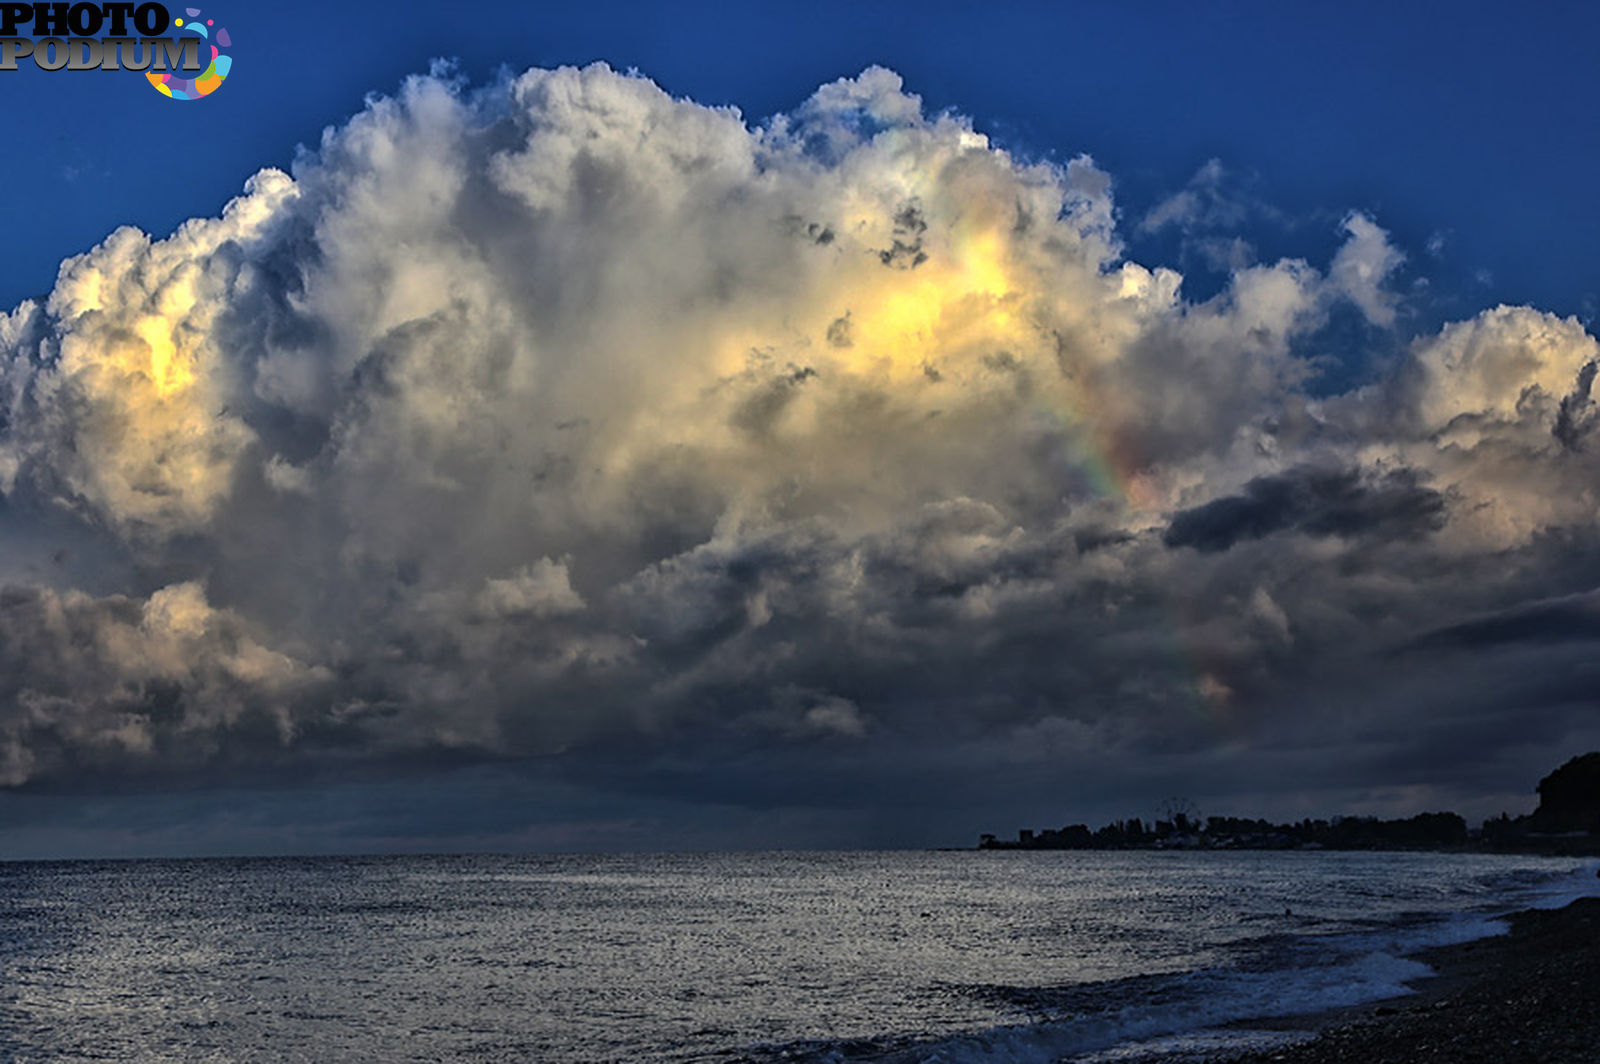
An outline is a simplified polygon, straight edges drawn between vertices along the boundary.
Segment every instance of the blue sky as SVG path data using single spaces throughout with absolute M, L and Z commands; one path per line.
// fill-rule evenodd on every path
M 0 73 L 14 147 L 0 170 L 0 307 L 55 292 L 53 305 L 0 320 L 0 855 L 963 844 L 981 830 L 1140 815 L 1169 793 L 1233 815 L 1525 811 L 1540 774 L 1600 741 L 1590 678 L 1600 624 L 1600 344 L 1596 11 L 1591 4 L 762 4 L 359 4 L 206 8 L 233 37 L 234 72 L 211 98 L 174 103 L 129 73 Z

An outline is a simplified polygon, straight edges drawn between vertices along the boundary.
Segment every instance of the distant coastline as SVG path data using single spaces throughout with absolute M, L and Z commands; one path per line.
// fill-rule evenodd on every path
M 1244 850 L 1433 850 L 1600 857 L 1600 752 L 1591 752 L 1570 760 L 1538 782 L 1539 805 L 1533 814 L 1515 818 L 1502 814 L 1473 829 L 1455 812 L 1431 812 L 1400 819 L 1348 816 L 1277 823 L 1268 820 L 1220 816 L 1201 817 L 1179 804 L 1151 823 L 1139 818 L 1112 822 L 1094 830 L 1082 823 L 1051 829 L 1020 829 L 1015 839 L 1002 839 L 993 834 L 980 835 L 979 850 L 1239 849 Z

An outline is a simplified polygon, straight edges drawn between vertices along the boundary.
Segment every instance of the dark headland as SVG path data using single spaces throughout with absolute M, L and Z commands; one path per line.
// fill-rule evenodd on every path
M 1348 816 L 1283 823 L 1227 816 L 1199 817 L 1187 803 L 1175 799 L 1152 824 L 1138 818 L 1114 822 L 1093 830 L 1084 824 L 1071 824 L 1057 829 L 1020 829 L 1015 840 L 1004 840 L 987 833 L 979 839 L 980 850 L 1237 849 L 1442 850 L 1546 854 L 1555 856 L 1600 855 L 1600 752 L 1591 752 L 1570 760 L 1538 782 L 1539 805 L 1533 813 L 1515 818 L 1502 814 L 1473 829 L 1455 812 L 1426 812 L 1403 820 Z

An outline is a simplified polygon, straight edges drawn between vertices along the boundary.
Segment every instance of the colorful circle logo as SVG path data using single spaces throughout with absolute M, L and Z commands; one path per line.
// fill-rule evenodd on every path
M 185 12 L 187 18 L 175 18 L 172 25 L 182 32 L 199 38 L 202 57 L 206 48 L 210 49 L 210 62 L 200 74 L 192 79 L 184 79 L 182 71 L 146 72 L 146 79 L 161 93 L 175 100 L 196 100 L 208 95 L 218 89 L 230 72 L 232 59 L 223 50 L 232 46 L 227 28 L 215 27 L 212 19 L 200 20 L 201 9 L 187 8 Z

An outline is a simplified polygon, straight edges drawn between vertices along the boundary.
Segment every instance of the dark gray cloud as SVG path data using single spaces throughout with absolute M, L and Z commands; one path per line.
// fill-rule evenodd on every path
M 1440 529 L 1445 521 L 1446 499 L 1439 493 L 1421 484 L 1417 472 L 1405 469 L 1373 474 L 1354 469 L 1338 470 L 1306 466 L 1249 481 L 1240 495 L 1226 496 L 1175 514 L 1162 539 L 1168 547 L 1192 547 L 1203 552 L 1226 550 L 1241 539 L 1256 539 L 1289 529 L 1314 536 L 1415 538 Z
M 1573 391 L 1561 399 L 1552 433 L 1566 450 L 1578 450 L 1595 423 L 1591 391 L 1600 362 L 1590 361 L 1579 370 Z
M 1460 648 L 1477 649 L 1519 643 L 1552 643 L 1574 641 L 1592 642 L 1600 638 L 1600 598 L 1593 592 L 1525 605 L 1450 625 L 1424 635 L 1413 645 L 1420 649 Z

